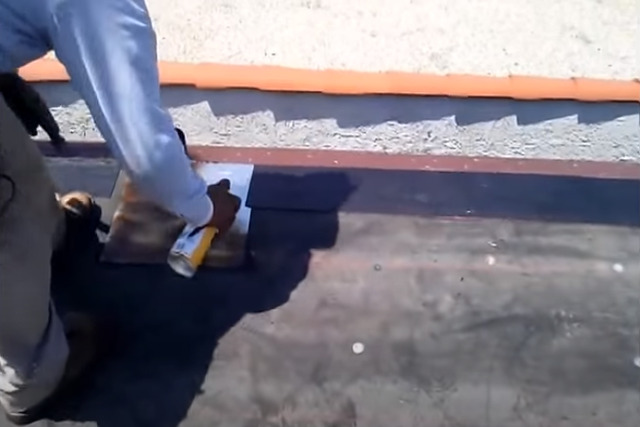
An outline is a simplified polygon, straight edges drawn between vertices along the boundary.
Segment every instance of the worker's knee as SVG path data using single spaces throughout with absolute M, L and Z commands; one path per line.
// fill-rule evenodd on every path
M 36 325 L 27 321 L 35 329 L 25 330 L 26 325 L 17 325 L 12 322 L 5 321 L 0 313 L 0 406 L 9 413 L 15 413 L 34 406 L 39 403 L 54 391 L 63 374 L 69 351 L 62 324 L 55 311 L 51 306 L 47 322 L 41 325 Z M 35 345 L 26 338 L 40 336 Z M 25 310 L 24 317 L 30 314 Z

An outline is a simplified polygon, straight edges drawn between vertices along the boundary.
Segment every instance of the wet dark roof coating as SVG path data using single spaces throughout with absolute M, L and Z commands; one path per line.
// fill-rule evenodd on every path
M 263 167 L 257 167 L 249 199 L 253 209 L 247 264 L 237 270 L 202 270 L 192 281 L 178 277 L 166 266 L 151 267 L 100 265 L 54 284 L 58 302 L 65 307 L 78 306 L 113 318 L 121 329 L 117 345 L 86 390 L 52 416 L 61 425 L 96 425 L 101 427 L 326 426 L 406 427 L 411 426 L 637 426 L 640 397 L 640 369 L 633 364 L 640 342 L 638 298 L 640 294 L 640 181 L 634 180 L 481 173 Z

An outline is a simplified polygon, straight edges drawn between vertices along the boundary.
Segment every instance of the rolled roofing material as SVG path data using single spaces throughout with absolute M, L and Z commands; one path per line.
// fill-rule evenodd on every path
M 535 100 L 550 99 L 595 102 L 617 101 L 640 102 L 640 79 L 628 81 L 583 78 L 570 78 L 566 79 L 526 76 L 493 77 L 456 74 L 441 75 L 401 72 L 367 72 L 340 70 L 309 70 L 275 66 L 231 65 L 208 63 L 193 63 L 159 62 L 160 85 L 179 85 L 192 86 L 199 89 L 220 89 L 243 88 L 287 92 L 315 92 L 340 95 L 364 95 L 369 94 L 418 95 L 466 97 L 510 98 L 524 100 Z M 54 59 L 39 59 L 20 69 L 20 73 L 27 81 L 44 82 L 69 81 L 69 77 L 63 65 Z

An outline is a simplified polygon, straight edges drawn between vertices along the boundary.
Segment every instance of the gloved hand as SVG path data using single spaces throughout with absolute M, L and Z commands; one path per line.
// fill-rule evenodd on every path
M 56 147 L 60 147 L 65 141 L 61 135 L 59 127 L 41 96 L 16 73 L 0 73 L 0 92 L 3 96 L 8 107 L 12 110 L 22 123 L 29 135 L 36 136 L 38 126 L 41 126 L 50 138 L 52 144 Z
M 214 211 L 208 225 L 217 228 L 220 234 L 226 233 L 231 227 L 236 219 L 236 215 L 241 205 L 241 199 L 230 192 L 230 181 L 227 179 L 223 179 L 217 183 L 209 186 L 207 192 L 214 206 Z

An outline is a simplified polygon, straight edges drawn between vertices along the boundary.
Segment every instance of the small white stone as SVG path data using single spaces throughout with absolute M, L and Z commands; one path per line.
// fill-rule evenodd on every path
M 622 273 L 624 271 L 624 267 L 623 265 L 619 263 L 614 263 L 612 267 L 614 271 L 618 273 Z
M 634 362 L 635 366 L 638 366 L 636 367 L 640 368 L 640 355 L 634 358 Z
M 355 342 L 352 346 L 352 350 L 354 354 L 362 354 L 364 351 L 364 344 L 360 342 Z
M 489 255 L 486 257 L 486 260 L 487 264 L 491 266 L 495 264 L 496 260 L 495 256 Z

